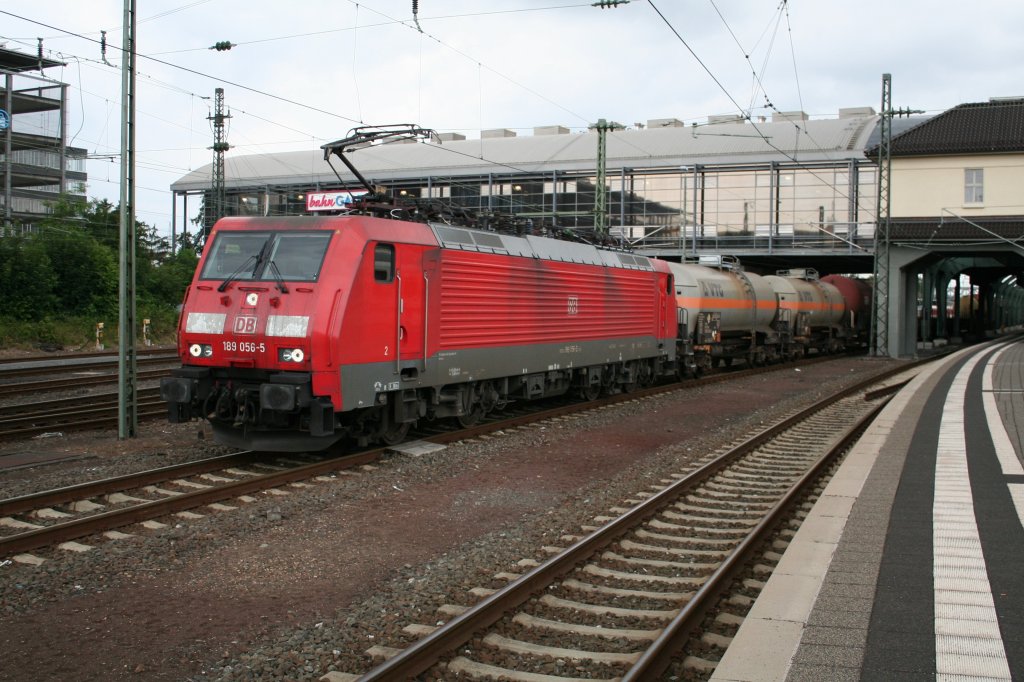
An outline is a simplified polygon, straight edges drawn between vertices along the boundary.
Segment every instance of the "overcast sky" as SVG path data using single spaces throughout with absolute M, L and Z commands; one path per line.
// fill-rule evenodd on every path
M 410 123 L 478 138 L 480 129 L 509 128 L 528 135 L 534 126 L 559 124 L 579 131 L 602 117 L 628 125 L 662 117 L 700 123 L 710 115 L 803 110 L 814 118 L 836 116 L 840 107 L 880 106 L 882 73 L 892 73 L 893 105 L 937 113 L 961 103 L 1024 94 L 1024 1 L 976 0 L 968 4 L 943 0 L 653 0 L 635 0 L 612 10 L 561 0 L 420 0 L 416 30 L 410 0 L 151 0 L 138 2 L 137 217 L 170 234 L 172 181 L 211 162 L 212 131 L 209 123 L 214 89 L 223 86 L 230 111 L 229 156 L 313 149 L 361 124 Z M 0 43 L 35 54 L 37 37 L 43 37 L 45 55 L 68 63 L 46 72 L 70 85 L 70 144 L 90 151 L 88 196 L 118 202 L 121 78 L 119 69 L 123 4 L 120 0 L 5 0 L 0 6 Z M 225 39 L 237 45 L 228 52 L 207 49 Z M 104 65 L 98 40 L 104 29 L 109 45 Z

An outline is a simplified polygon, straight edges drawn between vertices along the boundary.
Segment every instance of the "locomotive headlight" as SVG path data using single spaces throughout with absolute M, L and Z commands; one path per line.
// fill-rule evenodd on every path
M 212 346 L 207 344 L 200 344 L 192 344 L 189 348 L 189 352 L 191 356 L 197 358 L 202 357 L 211 358 L 213 354 Z
M 223 333 L 225 324 L 226 314 L 222 313 L 213 313 L 189 312 L 186 319 L 186 332 L 191 333 L 218 334 Z
M 266 329 L 267 336 L 284 337 L 303 338 L 307 336 L 309 321 L 309 316 L 298 316 L 270 315 L 267 320 Z
M 300 348 L 296 348 L 292 349 L 288 348 L 281 348 L 278 352 L 279 361 L 284 362 L 302 363 L 304 359 L 304 351 Z

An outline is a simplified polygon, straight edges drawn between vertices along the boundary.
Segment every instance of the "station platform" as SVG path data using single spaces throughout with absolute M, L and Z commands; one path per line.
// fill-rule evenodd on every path
M 714 682 L 816 681 L 1024 680 L 1024 469 L 1021 464 L 1024 433 L 1024 341 L 1014 337 L 969 347 L 929 365 L 894 397 L 850 453 L 802 525 L 711 678 Z

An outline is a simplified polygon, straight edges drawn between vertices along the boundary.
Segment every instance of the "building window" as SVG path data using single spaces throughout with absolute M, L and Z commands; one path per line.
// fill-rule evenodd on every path
M 965 169 L 965 186 L 964 204 L 982 204 L 984 200 L 984 176 L 983 169 L 970 169 Z

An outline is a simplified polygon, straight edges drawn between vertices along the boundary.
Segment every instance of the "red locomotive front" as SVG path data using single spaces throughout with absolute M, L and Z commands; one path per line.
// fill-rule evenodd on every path
M 171 421 L 186 421 L 196 416 L 209 419 L 219 442 L 260 449 L 289 450 L 323 448 L 338 439 L 334 415 L 341 404 L 337 367 L 340 355 L 359 354 L 351 345 L 361 334 L 352 334 L 347 349 L 330 341 L 330 327 L 336 328 L 368 245 L 366 218 L 291 217 L 270 219 L 227 218 L 216 223 L 185 299 L 179 325 L 178 344 L 183 366 L 161 382 L 161 395 L 169 404 Z M 366 306 L 365 332 L 371 333 L 381 323 L 385 304 Z M 391 235 L 402 235 L 404 224 L 388 220 Z

